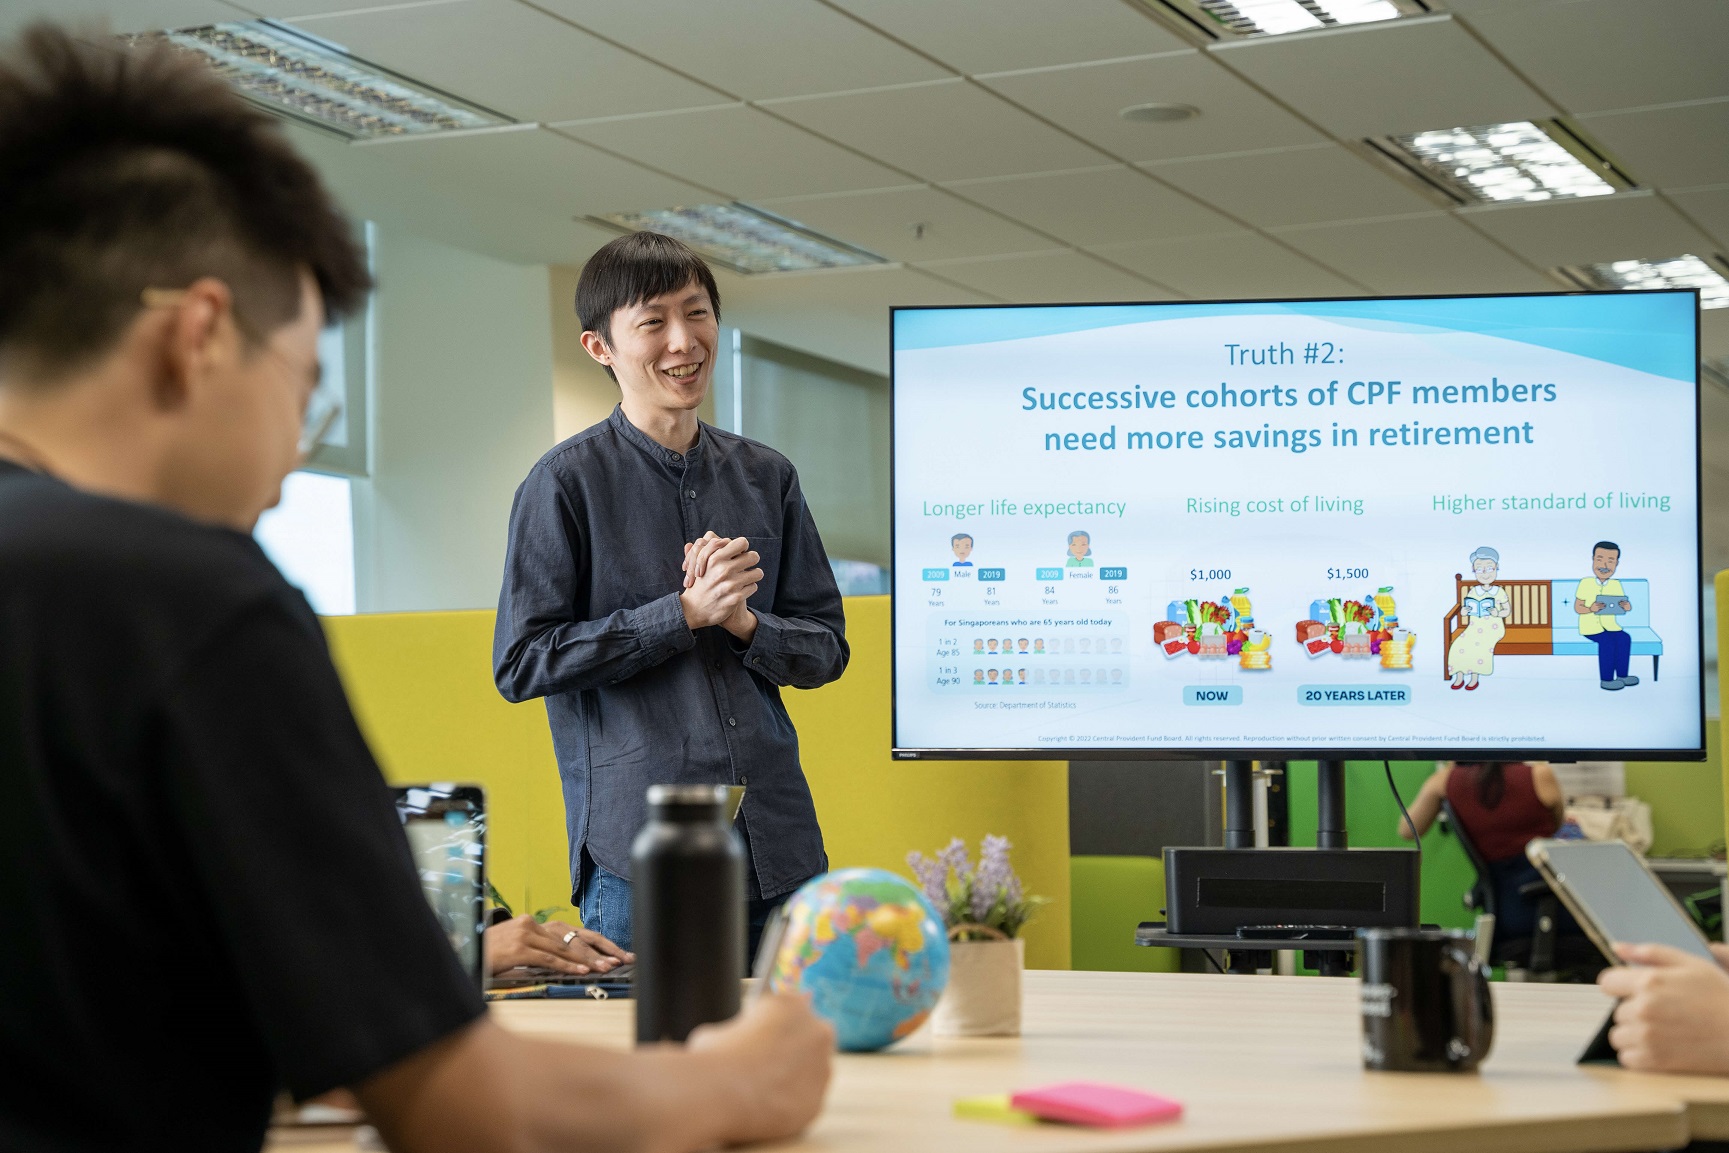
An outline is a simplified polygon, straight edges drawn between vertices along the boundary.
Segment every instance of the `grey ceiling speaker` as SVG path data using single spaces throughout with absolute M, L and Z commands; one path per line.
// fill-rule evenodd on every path
M 1181 103 L 1156 102 L 1129 106 L 1119 112 L 1120 117 L 1131 122 L 1146 123 L 1172 123 L 1187 120 L 1200 115 L 1200 110 L 1192 105 Z

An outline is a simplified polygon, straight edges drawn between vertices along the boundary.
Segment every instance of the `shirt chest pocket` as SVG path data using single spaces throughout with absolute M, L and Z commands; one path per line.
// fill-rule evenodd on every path
M 760 557 L 758 566 L 764 574 L 756 593 L 751 596 L 747 603 L 753 610 L 772 611 L 777 591 L 781 558 L 782 540 L 777 537 L 749 535 L 750 546 Z

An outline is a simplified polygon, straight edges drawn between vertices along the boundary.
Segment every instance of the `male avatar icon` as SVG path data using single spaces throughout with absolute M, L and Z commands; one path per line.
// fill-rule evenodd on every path
M 1591 564 L 1592 576 L 1581 580 L 1577 588 L 1574 609 L 1579 616 L 1579 632 L 1598 646 L 1600 685 L 1603 690 L 1616 691 L 1637 685 L 1640 679 L 1629 674 L 1631 638 L 1622 628 L 1617 616 L 1632 609 L 1621 583 L 1615 576 L 1621 556 L 1621 549 L 1615 542 L 1599 541 L 1593 547 Z
M 951 538 L 951 546 L 955 559 L 952 563 L 952 567 L 973 567 L 973 563 L 969 559 L 974 547 L 974 539 L 967 533 L 956 533 Z

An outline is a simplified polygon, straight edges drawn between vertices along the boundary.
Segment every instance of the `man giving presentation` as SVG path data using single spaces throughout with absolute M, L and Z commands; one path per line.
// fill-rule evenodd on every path
M 792 464 L 770 448 L 699 422 L 695 412 L 709 391 L 718 339 L 719 296 L 711 270 L 690 248 L 668 236 L 639 231 L 602 246 L 583 268 L 575 300 L 585 348 L 619 385 L 622 402 L 607 419 L 559 444 L 535 465 L 515 495 L 494 646 L 495 682 L 507 700 L 545 697 L 565 798 L 573 897 L 585 924 L 628 950 L 631 946 L 630 845 L 646 818 L 645 790 L 657 782 L 745 785 L 738 830 L 746 845 L 750 948 L 772 909 L 828 864 L 813 804 L 800 764 L 796 734 L 779 696 L 780 686 L 814 688 L 838 678 L 849 660 L 840 595 Z

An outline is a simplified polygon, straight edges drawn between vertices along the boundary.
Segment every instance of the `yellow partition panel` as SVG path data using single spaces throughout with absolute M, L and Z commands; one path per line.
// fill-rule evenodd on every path
M 984 833 L 1007 835 L 1014 844 L 1013 859 L 1030 892 L 1052 898 L 1025 932 L 1030 968 L 1068 968 L 1071 961 L 1067 761 L 896 761 L 891 758 L 890 597 L 857 597 L 846 601 L 847 635 L 853 651 L 849 668 L 841 680 L 820 689 L 785 693 L 786 704 L 800 735 L 802 761 L 813 792 L 833 867 L 878 866 L 906 874 L 905 855 L 915 849 L 931 854 L 956 835 L 964 838 L 975 853 Z
M 393 782 L 454 781 L 478 783 L 487 790 L 489 817 L 489 874 L 495 886 L 517 912 L 569 906 L 569 881 L 562 795 L 544 706 L 539 700 L 514 706 L 498 695 L 491 675 L 492 611 L 371 614 L 326 618 L 323 623 L 357 718 L 387 778 Z
M 1719 607 L 1717 622 L 1719 663 L 1724 652 L 1729 650 L 1729 620 L 1721 608 L 1729 603 L 1729 570 L 1724 570 L 1715 575 L 1715 587 L 1716 603 Z M 1721 757 L 1724 768 L 1725 828 L 1729 828 L 1729 756 Z M 1726 681 L 1719 670 L 1719 693 L 1720 717 L 1729 716 L 1729 710 L 1721 710 L 1721 705 L 1728 697 L 1724 692 Z
M 786 693 L 833 867 L 876 866 L 906 872 L 904 857 L 911 848 L 931 852 L 958 834 L 974 846 L 986 832 L 1008 835 L 1015 845 L 1015 860 L 1030 891 L 1054 898 L 1027 931 L 1029 966 L 1065 969 L 1069 963 L 1069 872 L 1066 762 L 895 762 L 890 758 L 889 598 L 851 598 L 845 603 L 853 660 L 843 679 L 816 691 Z M 325 619 L 332 651 L 363 730 L 388 778 L 394 781 L 463 780 L 486 786 L 491 817 L 490 864 L 494 884 L 519 911 L 568 904 L 568 870 L 562 799 L 544 708 L 538 701 L 513 706 L 498 696 L 491 679 L 492 611 L 360 615 Z

